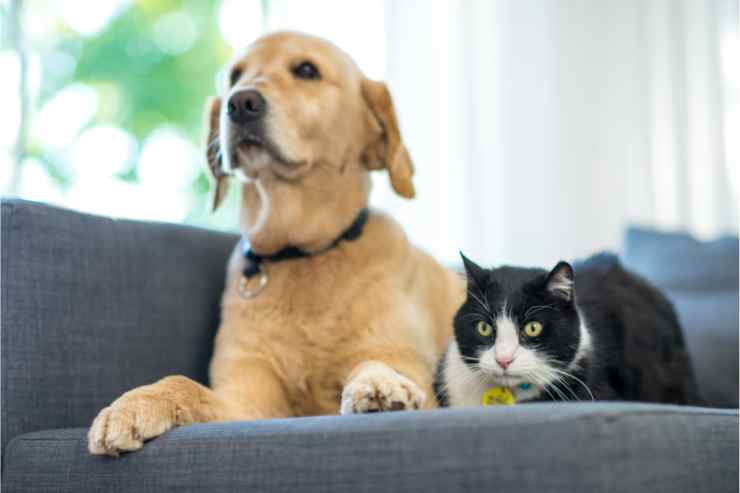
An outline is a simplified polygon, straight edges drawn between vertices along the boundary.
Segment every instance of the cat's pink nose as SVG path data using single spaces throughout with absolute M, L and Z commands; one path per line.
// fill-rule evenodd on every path
M 497 363 L 502 367 L 502 369 L 506 370 L 509 365 L 510 365 L 514 358 L 511 356 L 498 356 L 495 358 Z

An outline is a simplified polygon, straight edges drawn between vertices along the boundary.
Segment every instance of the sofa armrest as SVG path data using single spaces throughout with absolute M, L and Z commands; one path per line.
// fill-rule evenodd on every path
M 16 435 L 41 429 L 88 426 L 98 411 L 126 390 L 154 381 L 169 374 L 182 374 L 206 382 L 227 258 L 238 237 L 234 235 L 168 224 L 139 222 L 92 216 L 27 201 L 6 200 L 2 201 L 2 449 Z

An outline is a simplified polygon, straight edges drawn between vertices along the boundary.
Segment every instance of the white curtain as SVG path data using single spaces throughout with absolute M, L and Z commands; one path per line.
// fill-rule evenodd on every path
M 444 261 L 456 261 L 458 249 L 486 264 L 508 263 L 542 265 L 583 256 L 601 249 L 618 249 L 625 226 L 633 223 L 669 229 L 684 229 L 704 237 L 737 230 L 738 180 L 738 97 L 737 2 L 733 0 L 700 1 L 696 0 L 467 0 L 463 1 L 391 0 L 386 2 L 387 72 L 407 144 L 417 166 L 417 199 L 411 203 L 393 197 L 383 177 L 377 176 L 373 202 L 394 213 L 415 242 Z

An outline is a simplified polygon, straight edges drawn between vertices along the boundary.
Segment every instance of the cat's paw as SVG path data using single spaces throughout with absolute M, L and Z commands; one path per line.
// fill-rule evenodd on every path
M 425 403 L 426 395 L 414 382 L 382 363 L 368 363 L 358 371 L 343 389 L 340 410 L 341 414 L 350 414 L 374 412 L 418 409 Z
M 151 398 L 142 398 L 125 395 L 110 406 L 102 409 L 91 425 L 88 434 L 88 449 L 91 454 L 117 456 L 121 452 L 135 451 L 141 448 L 145 440 L 159 435 L 176 425 L 176 420 L 171 411 L 167 402 L 153 403 Z

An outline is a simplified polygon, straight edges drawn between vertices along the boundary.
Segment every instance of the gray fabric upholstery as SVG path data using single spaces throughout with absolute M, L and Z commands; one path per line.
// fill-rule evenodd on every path
M 86 449 L 87 427 L 98 410 L 125 391 L 170 374 L 184 374 L 205 383 L 227 258 L 237 236 L 172 225 L 111 220 L 21 201 L 2 202 L 2 395 L 3 491 L 121 491 L 156 492 L 173 490 L 228 491 L 427 491 L 586 492 L 649 491 L 653 492 L 738 491 L 738 411 L 624 403 L 536 404 L 512 407 L 207 424 L 176 429 L 148 443 L 141 451 L 116 458 L 90 456 Z M 705 325 L 716 328 L 717 343 L 697 346 L 706 368 L 727 364 L 711 358 L 728 358 L 717 345 L 727 340 L 722 300 L 709 290 L 686 294 L 684 320 L 704 341 L 710 333 Z M 700 292 L 717 304 L 712 321 L 702 312 Z
M 664 232 L 638 227 L 631 227 L 626 230 L 624 241 L 624 259 L 632 268 L 665 289 L 684 289 L 694 291 L 706 290 L 710 291 L 728 289 L 738 291 L 738 272 L 740 263 L 738 237 L 734 236 L 721 237 L 711 241 L 701 241 L 688 234 L 679 232 Z
M 683 327 L 686 343 L 692 358 L 700 393 L 707 405 L 721 407 L 738 408 L 738 349 L 740 330 L 738 322 L 739 305 L 738 296 L 739 243 L 737 237 L 725 237 L 704 243 L 684 233 L 668 233 L 639 228 L 629 228 L 626 234 L 624 244 L 624 261 L 625 265 L 646 277 L 662 289 L 675 306 Z
M 737 408 L 739 383 L 738 378 L 738 337 L 740 333 L 738 326 L 738 292 L 726 292 L 704 293 L 670 290 L 665 293 L 673 302 L 684 329 L 685 341 L 690 353 L 699 388 L 700 395 L 707 405 L 716 407 Z
M 23 201 L 2 201 L 2 446 L 18 434 L 37 430 L 87 426 L 99 410 L 127 390 L 171 374 L 184 374 L 205 383 L 225 273 L 225 262 L 238 237 L 232 235 L 167 224 L 145 223 L 98 217 Z
M 26 491 L 134 491 L 138 493 L 189 490 L 220 492 L 324 491 L 329 492 L 492 492 L 640 492 L 665 493 L 727 492 L 738 491 L 738 412 L 637 404 L 550 404 L 509 407 L 393 413 L 346 417 L 327 417 L 198 425 L 176 429 L 148 443 L 141 451 L 116 458 L 90 456 L 85 450 L 85 429 L 45 431 L 21 436 L 9 444 L 4 489 L 6 493 Z

